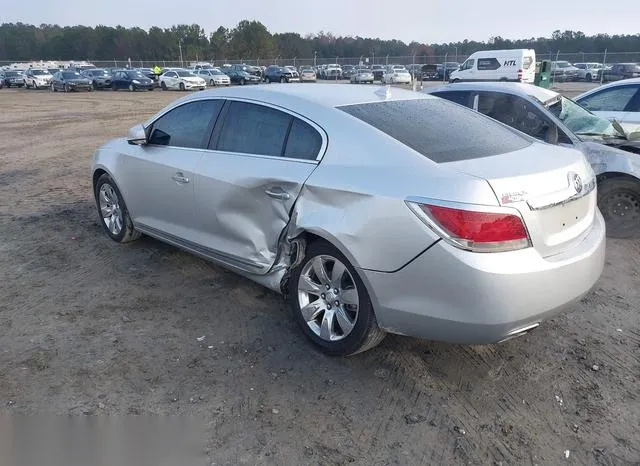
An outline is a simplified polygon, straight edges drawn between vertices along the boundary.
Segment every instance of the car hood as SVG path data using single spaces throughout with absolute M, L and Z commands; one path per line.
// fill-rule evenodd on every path
M 591 165 L 596 174 L 608 172 L 616 172 L 627 173 L 640 178 L 640 153 L 624 150 L 618 146 L 608 145 L 592 141 L 582 141 L 574 144 L 574 147 L 582 152 Z

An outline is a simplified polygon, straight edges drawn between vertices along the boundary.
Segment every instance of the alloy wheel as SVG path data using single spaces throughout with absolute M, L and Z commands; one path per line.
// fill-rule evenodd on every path
M 100 188 L 99 193 L 99 203 L 101 216 L 105 225 L 111 234 L 117 235 L 121 232 L 123 225 L 123 217 L 117 194 L 112 186 L 108 183 L 104 183 Z
M 298 293 L 298 302 L 302 316 L 307 325 L 312 332 L 323 340 L 333 342 L 341 340 L 348 336 L 356 325 L 359 309 L 359 296 L 356 282 L 347 268 L 341 261 L 330 255 L 319 255 L 314 257 L 305 264 L 300 274 L 297 287 Z

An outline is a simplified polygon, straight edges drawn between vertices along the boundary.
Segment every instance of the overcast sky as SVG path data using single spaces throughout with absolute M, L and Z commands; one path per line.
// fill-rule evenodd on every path
M 26 0 L 3 2 L 0 15 L 0 22 L 46 23 L 65 25 L 108 25 L 139 26 L 146 29 L 152 26 L 169 27 L 174 24 L 200 24 L 209 34 L 219 26 L 232 27 L 245 18 L 259 20 L 272 32 L 296 32 L 303 34 L 325 31 L 338 35 L 354 35 L 430 43 L 450 42 L 467 39 L 474 40 L 486 40 L 493 35 L 511 39 L 548 36 L 555 30 L 580 30 L 586 33 L 633 34 L 638 33 L 638 13 L 640 9 L 640 0 L 617 0 L 610 4 L 588 0 L 536 0 L 525 2 L 510 0 L 453 1 L 429 0 L 382 1 L 378 0 L 225 0 L 211 1 L 140 0 L 76 1 Z

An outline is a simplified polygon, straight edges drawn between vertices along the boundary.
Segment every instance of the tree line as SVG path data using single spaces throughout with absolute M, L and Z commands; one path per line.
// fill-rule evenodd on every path
M 259 21 L 243 20 L 230 30 L 222 26 L 209 34 L 199 25 L 175 25 L 169 28 L 152 27 L 148 30 L 137 27 L 82 26 L 34 25 L 19 23 L 3 23 L 0 27 L 0 61 L 53 60 L 111 60 L 115 59 L 178 60 L 181 49 L 184 60 L 260 59 L 266 61 L 278 58 L 305 58 L 332 59 L 338 57 L 415 57 L 418 61 L 455 54 L 463 57 L 481 49 L 532 48 L 539 53 L 600 53 L 607 49 L 609 53 L 640 51 L 640 35 L 616 35 L 600 34 L 589 36 L 579 31 L 554 31 L 551 36 L 516 40 L 493 37 L 483 42 L 466 40 L 454 43 L 430 44 L 414 41 L 408 43 L 398 40 L 384 40 L 376 38 L 337 36 L 325 31 L 304 36 L 294 32 L 272 33 Z

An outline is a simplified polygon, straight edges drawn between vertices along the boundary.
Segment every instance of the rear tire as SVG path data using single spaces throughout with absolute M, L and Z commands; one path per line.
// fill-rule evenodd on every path
M 286 81 L 287 80 L 283 77 L 280 78 L 280 83 L 285 83 Z
M 585 77 L 586 82 L 592 82 L 592 78 L 593 79 L 591 74 L 587 74 Z
M 303 332 L 316 348 L 331 356 L 346 356 L 356 354 L 374 347 L 380 343 L 386 335 L 378 326 L 370 299 L 365 286 L 355 269 L 341 252 L 327 242 L 319 240 L 308 244 L 304 260 L 299 266 L 292 270 L 288 285 L 288 300 L 296 321 Z M 325 273 L 325 280 L 316 273 L 318 263 Z M 340 267 L 341 272 L 334 275 L 335 267 Z M 321 309 L 308 303 L 321 303 Z M 301 303 L 303 308 L 311 309 L 305 313 L 301 308 Z M 330 290 L 325 291 L 328 285 Z
M 118 188 L 115 183 L 107 173 L 100 176 L 94 187 L 94 195 L 98 211 L 100 222 L 108 236 L 113 240 L 120 243 L 127 243 L 138 239 L 142 234 L 134 228 L 123 198 Z M 113 227 L 112 219 L 119 219 L 119 229 Z
M 630 238 L 639 236 L 640 232 L 640 181 L 627 178 L 613 177 L 615 178 L 607 178 L 598 183 L 598 206 L 606 222 L 607 236 L 614 238 Z

